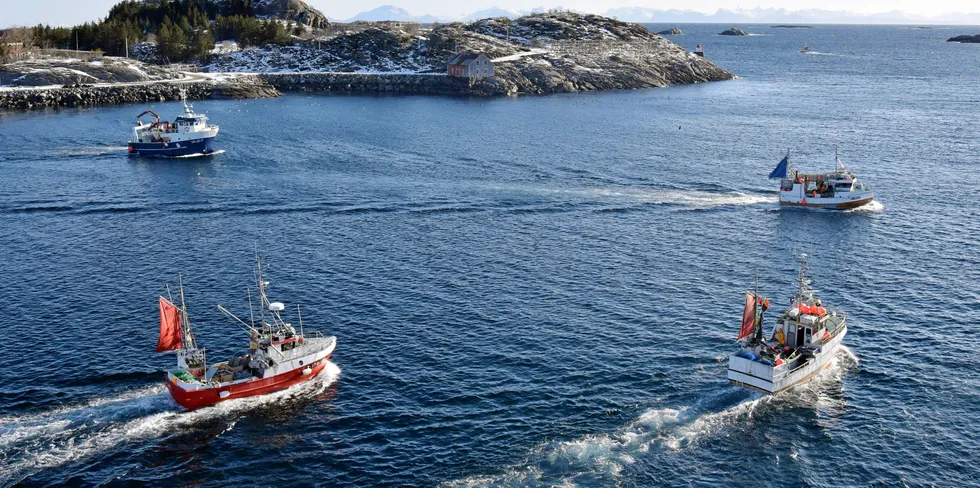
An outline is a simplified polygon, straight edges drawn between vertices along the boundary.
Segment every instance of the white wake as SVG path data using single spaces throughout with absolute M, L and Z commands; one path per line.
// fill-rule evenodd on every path
M 649 409 L 636 419 L 613 433 L 588 435 L 574 440 L 548 442 L 538 447 L 528 456 L 526 465 L 507 467 L 500 475 L 481 475 L 444 483 L 443 486 L 572 486 L 580 484 L 615 483 L 625 468 L 654 451 L 668 455 L 683 455 L 700 442 L 722 435 L 734 428 L 744 426 L 766 406 L 775 408 L 806 407 L 819 409 L 837 409 L 839 402 L 824 392 L 828 385 L 838 384 L 846 373 L 857 366 L 858 360 L 851 350 L 843 346 L 829 366 L 808 383 L 776 396 L 755 394 L 755 398 L 716 412 L 700 412 L 691 407 Z M 738 390 L 728 387 L 733 389 L 719 392 L 720 397 Z
M 341 371 L 334 363 L 327 362 L 324 370 L 313 379 L 279 392 L 255 397 L 225 401 L 214 406 L 188 412 L 174 402 L 162 384 L 134 390 L 109 398 L 94 400 L 85 404 L 17 417 L 0 418 L 0 460 L 5 466 L 0 475 L 0 485 L 12 484 L 42 470 L 82 460 L 125 443 L 158 437 L 171 432 L 179 432 L 181 428 L 215 419 L 232 418 L 257 407 L 290 400 L 313 397 L 323 392 L 338 379 Z

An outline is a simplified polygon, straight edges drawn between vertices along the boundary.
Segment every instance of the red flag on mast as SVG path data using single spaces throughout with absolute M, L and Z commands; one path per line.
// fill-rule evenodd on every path
M 159 299 L 160 317 L 160 334 L 157 346 L 155 351 L 160 352 L 182 348 L 181 321 L 180 312 L 178 308 L 161 296 Z
M 745 305 L 740 333 L 737 339 L 739 341 L 749 336 L 754 332 L 756 311 L 756 302 L 755 298 L 752 294 L 747 292 L 745 300 Z

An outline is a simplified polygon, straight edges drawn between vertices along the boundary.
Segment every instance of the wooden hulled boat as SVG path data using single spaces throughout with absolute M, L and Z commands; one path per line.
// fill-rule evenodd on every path
M 843 165 L 838 152 L 835 157 L 835 171 L 828 173 L 801 173 L 790 170 L 791 161 L 788 152 L 769 176 L 770 179 L 780 178 L 779 205 L 838 210 L 844 210 L 854 208 L 871 203 L 874 199 L 874 193 L 871 186 L 859 181 L 857 177 Z

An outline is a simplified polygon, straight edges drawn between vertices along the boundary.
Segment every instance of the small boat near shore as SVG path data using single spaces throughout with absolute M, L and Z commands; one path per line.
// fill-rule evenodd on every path
M 729 357 L 728 376 L 729 382 L 735 385 L 771 394 L 779 392 L 812 379 L 819 371 L 828 366 L 840 347 L 847 330 L 845 312 L 826 309 L 820 300 L 813 297 L 818 292 L 810 288 L 810 281 L 807 277 L 806 255 L 801 253 L 797 291 L 789 307 L 777 320 L 770 339 L 766 340 L 763 334 L 763 316 L 770 305 L 768 298 L 761 297 L 758 292 L 758 277 L 755 292 L 746 292 L 741 329 L 737 341 L 741 341 L 740 350 Z
M 284 303 L 269 301 L 266 295 L 267 283 L 263 281 L 260 258 L 258 265 L 258 291 L 260 304 L 257 316 L 251 309 L 251 297 L 249 297 L 251 323 L 247 323 L 219 305 L 218 309 L 238 322 L 249 335 L 249 352 L 234 354 L 230 360 L 209 363 L 205 349 L 199 346 L 189 321 L 181 280 L 179 294 L 180 306 L 176 305 L 172 297 L 159 297 L 160 321 L 160 333 L 156 352 L 177 350 L 177 368 L 167 373 L 166 384 L 171 395 L 176 402 L 188 410 L 214 405 L 222 401 L 272 393 L 312 379 L 323 370 L 336 346 L 336 337 L 323 337 L 320 332 L 304 331 L 298 305 L 299 331 L 283 320 Z
M 800 173 L 790 170 L 791 163 L 789 152 L 769 175 L 769 179 L 780 179 L 779 205 L 842 210 L 850 209 L 871 203 L 874 199 L 874 193 L 871 186 L 862 182 L 844 166 L 835 147 L 835 171 L 828 173 Z
M 212 143 L 219 131 L 219 126 L 209 124 L 207 115 L 194 113 L 192 106 L 183 97 L 184 113 L 176 117 L 173 123 L 161 120 L 159 116 L 151 110 L 147 110 L 137 116 L 133 130 L 132 139 L 128 144 L 128 152 L 132 155 L 170 157 L 184 157 L 196 155 L 204 156 L 215 153 Z M 148 115 L 153 117 L 152 122 L 144 122 L 142 118 Z

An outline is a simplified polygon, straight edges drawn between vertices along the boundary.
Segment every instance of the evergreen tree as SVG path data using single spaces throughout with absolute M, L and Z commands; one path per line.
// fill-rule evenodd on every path
M 210 60 L 211 54 L 211 50 L 214 48 L 215 40 L 213 36 L 209 31 L 203 29 L 199 29 L 194 32 L 191 42 L 191 52 L 188 53 L 188 57 L 199 61 L 205 63 Z
M 172 26 L 162 25 L 157 35 L 158 46 L 161 54 L 172 62 L 178 62 L 186 59 L 187 47 L 187 36 L 182 29 L 177 26 Z

